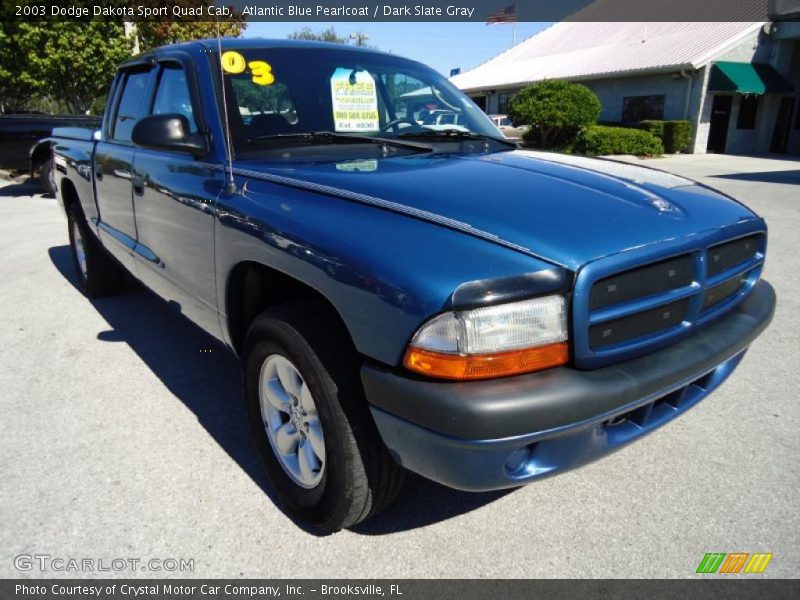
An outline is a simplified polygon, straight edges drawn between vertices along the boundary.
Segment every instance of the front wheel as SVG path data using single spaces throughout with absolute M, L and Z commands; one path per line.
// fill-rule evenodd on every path
M 321 530 L 331 532 L 352 526 L 377 513 L 392 501 L 401 488 L 404 472 L 390 457 L 373 423 L 361 387 L 357 356 L 346 334 L 324 308 L 313 301 L 275 307 L 261 314 L 250 327 L 245 344 L 244 361 L 247 410 L 254 442 L 264 464 L 269 481 L 293 516 Z

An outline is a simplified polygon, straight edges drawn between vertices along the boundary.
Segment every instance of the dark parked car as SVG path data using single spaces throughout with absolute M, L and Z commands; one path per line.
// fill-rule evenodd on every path
M 41 184 L 48 191 L 52 193 L 51 164 L 50 140 L 45 138 L 51 136 L 55 127 L 74 127 L 98 129 L 102 118 L 94 116 L 50 115 L 35 113 L 20 114 L 0 116 L 0 167 L 14 171 L 30 171 L 32 176 L 39 177 Z
M 761 279 L 767 240 L 766 223 L 746 206 L 710 188 L 667 173 L 607 161 L 524 151 L 505 139 L 476 105 L 433 69 L 397 56 L 337 45 L 289 41 L 225 40 L 221 57 L 214 40 L 158 48 L 120 66 L 98 139 L 74 129 L 56 137 L 54 151 L 60 201 L 65 209 L 77 280 L 88 297 L 113 293 L 125 271 L 132 274 L 241 357 L 251 432 L 271 484 L 294 515 L 326 531 L 351 526 L 376 513 L 397 496 L 405 468 L 454 488 L 477 491 L 513 487 L 584 464 L 642 437 L 700 402 L 730 375 L 752 342 L 769 324 L 776 303 L 772 287 Z M 397 95 L 422 87 L 458 116 L 459 128 L 429 128 L 395 109 Z

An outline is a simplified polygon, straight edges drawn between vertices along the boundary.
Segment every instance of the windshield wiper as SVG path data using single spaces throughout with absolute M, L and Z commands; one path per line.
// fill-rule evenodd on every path
M 282 141 L 313 142 L 362 144 L 366 143 L 387 146 L 392 146 L 425 152 L 432 152 L 433 148 L 429 145 L 381 137 L 354 135 L 343 134 L 327 131 L 275 134 L 259 136 L 248 140 L 249 142 Z
M 462 139 L 485 140 L 492 140 L 516 148 L 517 144 L 511 140 L 503 139 L 458 129 L 444 129 L 440 130 L 435 130 L 417 131 L 400 133 L 397 137 L 406 138 L 425 138 L 430 139 L 434 138 L 447 139 Z

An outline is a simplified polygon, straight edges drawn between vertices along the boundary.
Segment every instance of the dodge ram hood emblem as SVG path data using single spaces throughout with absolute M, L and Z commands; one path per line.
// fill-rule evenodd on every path
M 682 212 L 677 206 L 670 202 L 662 198 L 656 197 L 650 197 L 649 200 L 650 204 L 660 212 L 669 213 L 680 213 Z

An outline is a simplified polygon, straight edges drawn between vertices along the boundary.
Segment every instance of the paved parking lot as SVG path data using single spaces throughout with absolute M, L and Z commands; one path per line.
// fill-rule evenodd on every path
M 598 463 L 512 492 L 475 495 L 452 491 L 412 476 L 397 503 L 381 516 L 353 530 L 321 538 L 296 526 L 274 505 L 251 449 L 240 399 L 240 380 L 236 362 L 226 351 L 147 292 L 136 288 L 123 295 L 90 303 L 74 288 L 64 220 L 54 200 L 40 196 L 32 186 L 9 184 L 0 191 L 0 577 L 41 576 L 37 570 L 21 573 L 14 568 L 15 555 L 42 554 L 65 558 L 194 558 L 194 577 L 688 577 L 706 552 L 771 552 L 775 555 L 764 576 L 796 577 L 800 556 L 800 276 L 800 162 L 721 156 L 685 156 L 650 161 L 646 164 L 700 179 L 744 201 L 768 220 L 771 233 L 766 276 L 778 290 L 779 306 L 772 327 L 756 342 L 738 370 L 722 388 L 684 416 L 641 441 Z M 159 576 L 153 573 L 122 572 L 122 576 Z

